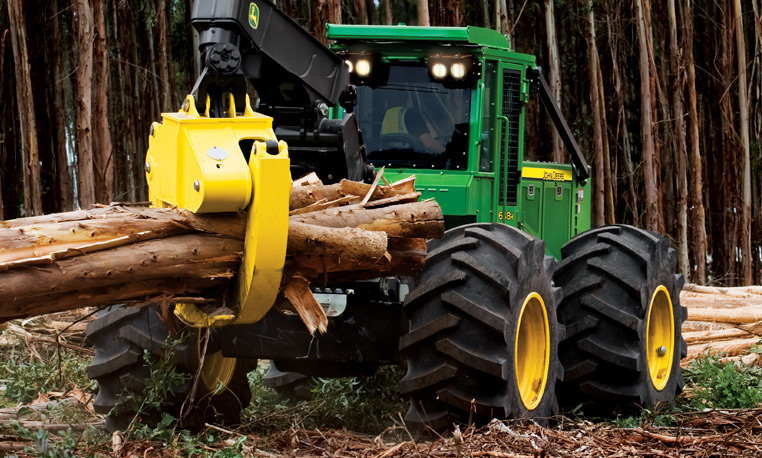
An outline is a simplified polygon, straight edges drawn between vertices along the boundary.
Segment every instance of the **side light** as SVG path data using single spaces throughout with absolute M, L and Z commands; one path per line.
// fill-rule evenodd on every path
M 354 72 L 354 63 L 353 65 L 352 61 L 346 60 L 345 63 L 347 66 L 350 74 Z
M 440 79 L 444 79 L 447 75 L 447 67 L 442 63 L 437 63 L 432 66 L 432 74 L 435 78 Z
M 465 64 L 458 62 L 452 64 L 450 68 L 450 72 L 453 78 L 457 80 L 463 80 L 466 75 L 466 69 Z
M 366 77 L 370 75 L 371 71 L 371 65 L 369 60 L 365 59 L 362 59 L 357 62 L 356 67 L 356 73 L 361 77 Z

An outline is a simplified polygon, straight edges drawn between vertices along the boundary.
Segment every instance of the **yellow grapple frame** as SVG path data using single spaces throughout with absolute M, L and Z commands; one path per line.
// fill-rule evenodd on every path
M 188 96 L 180 112 L 162 114 L 163 123 L 153 123 L 146 160 L 146 175 L 151 203 L 157 207 L 178 207 L 197 213 L 246 212 L 247 218 L 243 260 L 236 280 L 235 315 L 208 315 L 191 304 L 180 304 L 175 307 L 175 315 L 187 324 L 196 327 L 213 327 L 231 324 L 249 324 L 261 320 L 274 304 L 280 285 L 285 258 L 288 232 L 289 200 L 291 188 L 290 164 L 286 143 L 277 141 L 277 152 L 267 140 L 276 141 L 271 118 L 254 112 L 247 96 L 244 114 L 237 116 L 232 96 L 227 118 L 210 118 L 199 114 L 192 96 Z M 240 146 L 244 140 L 254 141 L 248 163 Z

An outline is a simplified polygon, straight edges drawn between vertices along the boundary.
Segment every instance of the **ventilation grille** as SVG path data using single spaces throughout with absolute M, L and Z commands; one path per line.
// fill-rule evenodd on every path
M 520 98 L 521 72 L 514 70 L 503 70 L 503 94 L 502 115 L 508 119 L 507 129 L 503 129 L 500 148 L 501 152 L 501 162 L 502 172 L 500 178 L 500 205 L 517 206 L 519 178 L 520 178 L 518 170 L 520 117 L 522 105 Z

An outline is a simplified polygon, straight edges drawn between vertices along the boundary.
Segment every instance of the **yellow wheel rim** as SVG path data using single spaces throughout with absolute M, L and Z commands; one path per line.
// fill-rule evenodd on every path
M 214 353 L 207 353 L 203 359 L 203 366 L 200 373 L 201 381 L 205 387 L 213 396 L 222 393 L 228 385 L 232 377 L 236 367 L 237 358 L 232 358 L 224 357 L 221 351 Z M 201 359 L 204 348 L 202 335 L 199 332 L 198 347 L 199 360 Z
M 515 345 L 515 370 L 518 387 L 522 402 L 527 410 L 533 410 L 537 407 L 542 399 L 548 376 L 550 353 L 550 333 L 547 313 L 543 299 L 538 293 L 532 292 L 525 298 L 519 317 Z
M 664 389 L 669 379 L 673 362 L 674 352 L 674 319 L 672 301 L 665 286 L 661 285 L 655 291 L 651 299 L 648 311 L 646 348 L 647 352 L 647 360 L 651 381 L 656 390 L 660 391 Z

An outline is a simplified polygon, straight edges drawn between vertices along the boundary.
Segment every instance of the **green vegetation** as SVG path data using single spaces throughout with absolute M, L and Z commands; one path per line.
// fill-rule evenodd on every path
M 249 374 L 253 397 L 252 404 L 244 413 L 250 427 L 256 430 L 276 429 L 285 429 L 292 426 L 307 428 L 345 428 L 360 432 L 377 434 L 399 422 L 399 413 L 403 413 L 406 405 L 397 392 L 397 384 L 404 373 L 397 367 L 384 367 L 370 377 L 329 379 L 313 378 L 312 399 L 291 406 L 280 399 L 277 393 L 263 384 L 262 379 L 267 369 L 267 364 L 260 364 L 257 369 Z
M 140 420 L 141 416 L 148 411 L 156 411 L 161 412 L 163 407 L 169 404 L 172 396 L 178 388 L 189 382 L 191 375 L 177 372 L 177 356 L 176 347 L 181 344 L 187 336 L 177 339 L 167 338 L 168 351 L 158 360 L 153 357 L 148 350 L 144 351 L 144 359 L 149 369 L 149 376 L 146 381 L 145 388 L 142 392 L 133 392 L 125 393 L 132 397 L 135 407 L 135 414 L 127 430 L 133 430 Z M 159 426 L 164 428 L 175 419 L 167 414 Z M 166 421 L 167 425 L 162 425 Z
M 12 354 L 4 363 L 0 364 L 0 379 L 7 381 L 3 397 L 6 404 L 28 403 L 38 398 L 40 394 L 44 394 L 50 391 L 65 391 L 74 387 L 91 392 L 95 390 L 95 384 L 86 376 L 86 369 L 90 359 L 66 352 L 58 354 L 44 355 L 41 360 L 37 359 L 30 361 L 29 355 Z
M 719 408 L 753 408 L 762 405 L 762 368 L 756 365 L 751 365 L 738 361 L 722 361 L 722 355 L 710 355 L 708 351 L 703 357 L 694 359 L 684 371 L 687 387 L 686 391 L 687 405 L 694 409 Z M 759 348 L 753 350 L 759 353 Z

